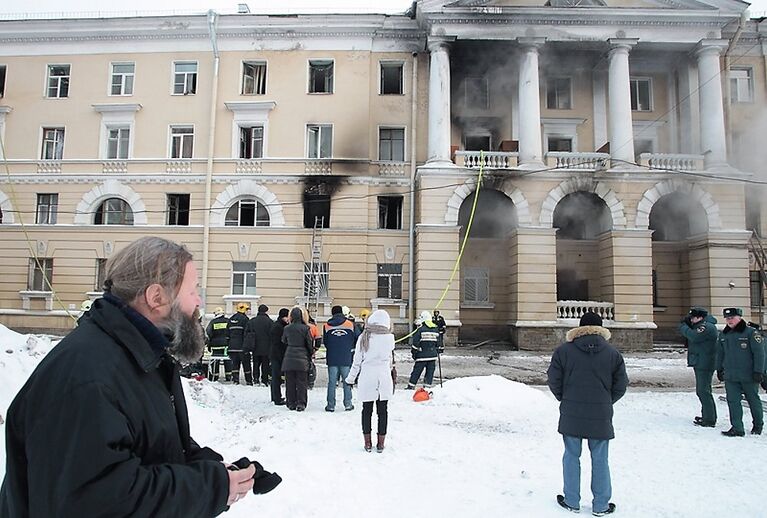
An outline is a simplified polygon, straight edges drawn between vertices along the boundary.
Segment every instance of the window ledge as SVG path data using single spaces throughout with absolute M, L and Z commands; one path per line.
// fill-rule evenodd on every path
M 234 307 L 235 303 L 244 302 L 249 302 L 252 310 L 254 305 L 261 299 L 261 295 L 244 295 L 228 294 L 221 297 L 225 302 L 225 311 L 227 315 L 232 315 L 235 311 Z
M 490 302 L 463 302 L 460 306 L 461 309 L 495 309 L 495 304 Z
M 381 306 L 398 306 L 399 310 L 399 318 L 406 318 L 407 301 L 403 299 L 379 298 L 372 298 L 370 300 L 373 312 L 379 309 L 382 309 Z
M 22 308 L 28 311 L 31 307 L 31 299 L 44 299 L 46 302 L 46 310 L 52 311 L 53 305 L 54 292 L 50 291 L 24 290 L 18 292 L 22 301 Z
M 660 313 L 668 311 L 666 306 L 654 306 L 653 308 L 653 312 L 656 313 Z
M 85 293 L 86 297 L 91 301 L 93 301 L 103 296 L 103 291 L 90 291 Z

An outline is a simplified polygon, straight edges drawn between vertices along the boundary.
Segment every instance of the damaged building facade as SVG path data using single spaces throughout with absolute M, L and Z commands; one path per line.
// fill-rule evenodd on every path
M 438 306 L 448 323 L 448 341 L 505 340 L 522 349 L 552 349 L 586 309 L 600 313 L 620 347 L 638 349 L 675 336 L 675 326 L 690 305 L 743 307 L 751 318 L 761 320 L 763 263 L 760 245 L 765 154 L 759 136 L 765 134 L 766 23 L 743 16 L 747 5 L 736 0 L 420 1 L 403 15 L 344 14 L 273 16 L 246 14 L 0 22 L 0 127 L 7 170 L 0 180 L 4 276 L 0 281 L 0 322 L 17 328 L 66 329 L 81 299 L 98 297 L 105 259 L 126 243 L 149 233 L 185 243 L 198 259 L 206 312 L 244 300 L 277 308 L 298 303 L 312 305 L 320 322 L 334 304 L 387 309 L 403 331 L 415 313 Z

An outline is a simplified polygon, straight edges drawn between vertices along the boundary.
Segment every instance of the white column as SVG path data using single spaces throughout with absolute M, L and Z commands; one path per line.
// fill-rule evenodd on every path
M 427 162 L 433 165 L 452 165 L 450 153 L 451 132 L 450 85 L 449 41 L 444 40 L 433 40 L 428 43 L 430 55 L 428 114 L 428 155 Z
M 630 49 L 636 44 L 637 39 L 610 39 L 611 50 L 609 51 L 608 92 L 608 121 L 611 158 L 616 161 L 612 164 L 612 168 L 629 167 L 635 162 L 631 105 L 629 61 L 628 57 Z
M 725 167 L 727 163 L 726 139 L 719 56 L 722 49 L 727 47 L 727 42 L 719 40 L 702 40 L 695 49 L 698 65 L 699 97 L 700 103 L 700 131 L 701 151 L 704 155 L 704 160 L 706 169 Z
M 545 42 L 545 38 L 518 38 L 518 43 L 522 46 L 523 53 L 519 70 L 519 83 L 518 87 L 519 99 L 519 167 L 526 169 L 544 168 L 541 138 L 540 104 L 538 58 L 538 48 Z

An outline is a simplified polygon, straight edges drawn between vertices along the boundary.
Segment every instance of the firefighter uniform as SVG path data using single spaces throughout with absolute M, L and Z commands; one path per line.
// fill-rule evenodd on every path
M 227 350 L 229 338 L 228 325 L 228 319 L 226 318 L 222 309 L 217 308 L 215 312 L 216 317 L 210 321 L 206 329 L 206 333 L 208 341 L 208 349 L 213 357 L 227 357 L 228 353 Z M 221 360 L 216 359 L 212 361 L 209 371 L 210 381 L 218 381 L 220 369 Z M 232 367 L 231 360 L 227 359 L 223 360 L 226 380 L 231 381 Z

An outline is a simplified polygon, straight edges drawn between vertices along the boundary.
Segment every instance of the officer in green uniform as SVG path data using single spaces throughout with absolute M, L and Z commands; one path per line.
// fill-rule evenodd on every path
M 679 329 L 680 334 L 686 338 L 688 343 L 687 364 L 694 369 L 696 385 L 696 392 L 701 404 L 701 415 L 694 418 L 693 425 L 708 427 L 715 427 L 717 417 L 716 408 L 712 394 L 712 379 L 715 368 L 716 350 L 718 331 L 715 325 L 717 320 L 707 312 L 706 308 L 699 307 L 693 307 L 685 318 L 680 322 Z
M 765 355 L 764 340 L 760 332 L 749 326 L 742 318 L 743 313 L 740 308 L 726 308 L 723 312 L 726 325 L 719 337 L 717 346 L 716 363 L 717 376 L 720 381 L 724 381 L 731 425 L 730 429 L 721 433 L 726 436 L 733 437 L 744 436 L 745 432 L 742 420 L 743 414 L 741 403 L 741 395 L 745 396 L 751 412 L 753 423 L 752 434 L 761 434 L 763 427 L 763 410 L 762 403 L 758 395 L 758 387 L 763 378 Z

